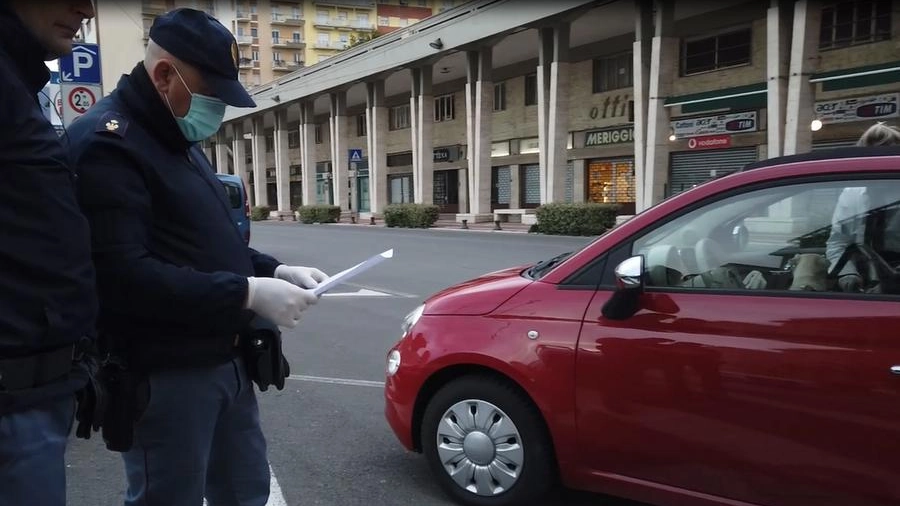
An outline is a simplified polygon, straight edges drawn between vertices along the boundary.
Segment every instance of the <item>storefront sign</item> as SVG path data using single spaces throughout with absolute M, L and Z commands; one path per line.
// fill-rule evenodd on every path
M 509 141 L 500 141 L 498 142 L 493 142 L 491 146 L 491 157 L 508 156 L 510 153 L 510 148 Z
M 688 148 L 692 150 L 714 149 L 731 147 L 731 135 L 712 135 L 710 136 L 693 137 L 688 140 Z
M 591 131 L 585 133 L 585 147 L 593 147 L 621 143 L 626 143 L 633 142 L 634 138 L 634 128 L 631 126 L 623 127 L 599 130 Z
M 726 114 L 715 116 L 711 116 L 677 120 L 671 121 L 671 126 L 676 137 L 681 138 L 709 135 L 741 133 L 758 131 L 757 111 L 746 112 Z
M 530 138 L 528 139 L 520 139 L 519 144 L 519 153 L 521 154 L 540 153 L 540 147 L 539 138 Z
M 433 151 L 433 161 L 438 163 L 443 162 L 452 162 L 458 160 L 460 157 L 460 150 L 458 146 L 452 146 L 448 147 L 435 148 Z
M 900 110 L 898 110 L 898 102 L 900 102 L 900 94 L 894 93 L 872 96 L 828 101 L 816 102 L 815 107 L 816 118 L 827 124 L 860 121 L 871 119 L 891 118 L 900 116 Z

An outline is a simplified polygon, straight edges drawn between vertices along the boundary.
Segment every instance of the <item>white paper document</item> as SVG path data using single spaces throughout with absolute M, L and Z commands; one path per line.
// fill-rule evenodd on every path
M 366 271 L 385 260 L 393 257 L 393 249 L 389 249 L 345 270 L 331 276 L 320 284 L 313 290 L 318 297 L 338 285 L 346 282 L 350 279 Z

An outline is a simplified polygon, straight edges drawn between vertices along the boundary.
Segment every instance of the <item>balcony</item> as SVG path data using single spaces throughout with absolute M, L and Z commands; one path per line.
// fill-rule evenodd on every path
M 280 38 L 276 38 L 272 39 L 272 47 L 275 48 L 287 48 L 288 46 L 288 39 Z
M 249 69 L 253 67 L 253 61 L 249 58 L 240 58 L 239 61 L 239 68 L 242 69 Z
M 286 39 L 285 42 L 288 48 L 302 49 L 306 47 L 305 41 L 300 39 Z
M 314 24 L 316 28 L 334 29 L 350 31 L 374 31 L 376 28 L 374 24 L 367 22 L 358 21 L 354 22 L 346 19 L 335 19 L 317 18 Z
M 253 43 L 253 38 L 249 36 L 243 35 L 237 35 L 235 38 L 238 45 L 242 46 L 249 45 Z
M 242 11 L 237 11 L 236 14 L 236 21 L 241 22 L 248 22 L 251 20 L 250 13 Z
M 304 62 L 290 62 L 283 60 L 273 60 L 273 70 L 283 72 L 291 72 L 300 69 L 304 67 Z
M 303 18 L 299 16 L 290 15 L 285 15 L 274 13 L 273 12 L 272 17 L 271 24 L 276 25 L 303 26 L 305 22 Z
M 350 7 L 358 9 L 375 9 L 375 2 L 368 0 L 313 0 L 313 4 L 319 6 L 344 7 Z
M 326 41 L 317 41 L 314 45 L 314 49 L 337 50 L 343 50 L 347 48 L 349 42 L 336 41 L 338 42 Z

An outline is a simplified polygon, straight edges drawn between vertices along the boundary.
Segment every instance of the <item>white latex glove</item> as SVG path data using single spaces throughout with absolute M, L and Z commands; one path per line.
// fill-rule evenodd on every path
M 319 283 L 329 278 L 325 273 L 318 269 L 310 267 L 298 266 L 279 265 L 275 270 L 274 277 L 291 283 L 302 288 L 312 289 L 317 287 Z
M 250 309 L 261 316 L 280 326 L 291 328 L 296 326 L 303 311 L 318 301 L 318 297 L 310 290 L 303 289 L 283 280 L 272 278 L 266 278 L 248 277 L 248 294 L 245 308 Z

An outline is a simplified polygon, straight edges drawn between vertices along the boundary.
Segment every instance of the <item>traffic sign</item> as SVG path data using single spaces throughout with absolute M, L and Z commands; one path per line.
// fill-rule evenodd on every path
M 72 53 L 58 59 L 59 66 L 60 80 L 63 84 L 69 82 L 74 83 L 101 84 L 100 52 L 98 44 L 96 44 L 79 43 L 73 45 Z
M 63 114 L 63 122 L 66 127 L 77 118 L 83 114 L 101 98 L 101 87 L 97 85 L 83 84 L 64 83 L 60 84 Z
M 357 162 L 362 161 L 363 157 L 362 156 L 362 149 L 350 149 L 349 152 L 349 161 L 353 162 Z

